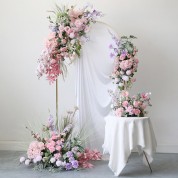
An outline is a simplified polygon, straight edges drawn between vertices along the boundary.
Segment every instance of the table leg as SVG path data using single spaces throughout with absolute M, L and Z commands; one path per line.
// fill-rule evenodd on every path
M 149 166 L 150 171 L 152 174 L 152 169 L 150 164 L 149 163 L 148 159 L 145 152 L 143 150 L 143 153 Z

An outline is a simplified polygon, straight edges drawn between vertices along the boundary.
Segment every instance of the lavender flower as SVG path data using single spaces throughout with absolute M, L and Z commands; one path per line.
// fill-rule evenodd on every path
M 65 167 L 67 171 L 68 170 L 71 170 L 72 168 L 72 163 L 66 163 Z
M 51 114 L 48 119 L 48 126 L 51 131 L 54 131 L 55 129 L 53 116 Z
M 71 157 L 73 157 L 73 152 L 72 151 L 68 151 L 66 154 L 68 158 Z
M 110 58 L 116 57 L 115 56 L 115 54 L 111 53 L 110 54 Z
M 76 169 L 80 166 L 79 165 L 77 160 L 75 160 L 70 163 L 72 163 L 72 167 L 75 169 Z
M 75 160 L 74 157 L 69 157 L 69 162 L 73 162 Z

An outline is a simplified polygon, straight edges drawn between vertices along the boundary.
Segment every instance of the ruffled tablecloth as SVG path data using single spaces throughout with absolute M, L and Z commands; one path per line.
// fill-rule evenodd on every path
M 105 130 L 105 137 L 103 147 L 103 154 L 110 153 L 109 164 L 110 169 L 114 172 L 115 176 L 119 176 L 119 175 L 125 166 L 130 155 L 132 150 L 136 148 L 137 148 L 140 154 L 144 151 L 150 164 L 153 160 L 153 153 L 156 152 L 156 147 L 157 145 L 154 133 L 150 119 L 151 118 L 145 117 L 118 117 L 110 115 L 110 116 L 105 117 L 105 123 L 106 121 Z M 143 162 L 147 165 L 148 165 L 144 156 L 143 157 Z

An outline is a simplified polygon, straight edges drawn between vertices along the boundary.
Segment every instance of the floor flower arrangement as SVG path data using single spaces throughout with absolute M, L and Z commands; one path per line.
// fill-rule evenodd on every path
M 74 121 L 75 112 L 78 110 L 75 107 L 74 111 L 69 111 L 66 116 L 62 118 L 61 122 L 56 121 L 55 123 L 53 118 L 50 114 L 47 124 L 42 126 L 42 134 L 36 133 L 28 128 L 26 128 L 30 130 L 31 134 L 34 139 L 30 144 L 27 151 L 27 156 L 20 157 L 20 163 L 28 166 L 30 165 L 34 166 L 34 168 L 39 170 L 44 169 L 48 169 L 52 171 L 59 170 L 72 170 L 82 168 L 90 168 L 94 166 L 88 161 L 95 160 L 101 160 L 101 153 L 96 150 L 92 150 L 84 147 L 84 142 L 82 134 L 80 130 L 76 131 Z

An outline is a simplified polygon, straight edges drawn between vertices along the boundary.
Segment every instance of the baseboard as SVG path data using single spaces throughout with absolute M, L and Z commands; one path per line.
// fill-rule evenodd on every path
M 30 142 L 26 142 L 12 141 L 0 141 L 0 150 L 6 150 L 21 151 L 27 151 L 27 150 L 29 143 Z M 157 148 L 157 153 L 178 153 L 178 145 L 158 145 Z
M 27 151 L 27 147 L 28 149 L 29 142 L 19 141 L 0 141 L 0 150 L 8 150 L 12 151 L 10 150 L 15 151 Z

